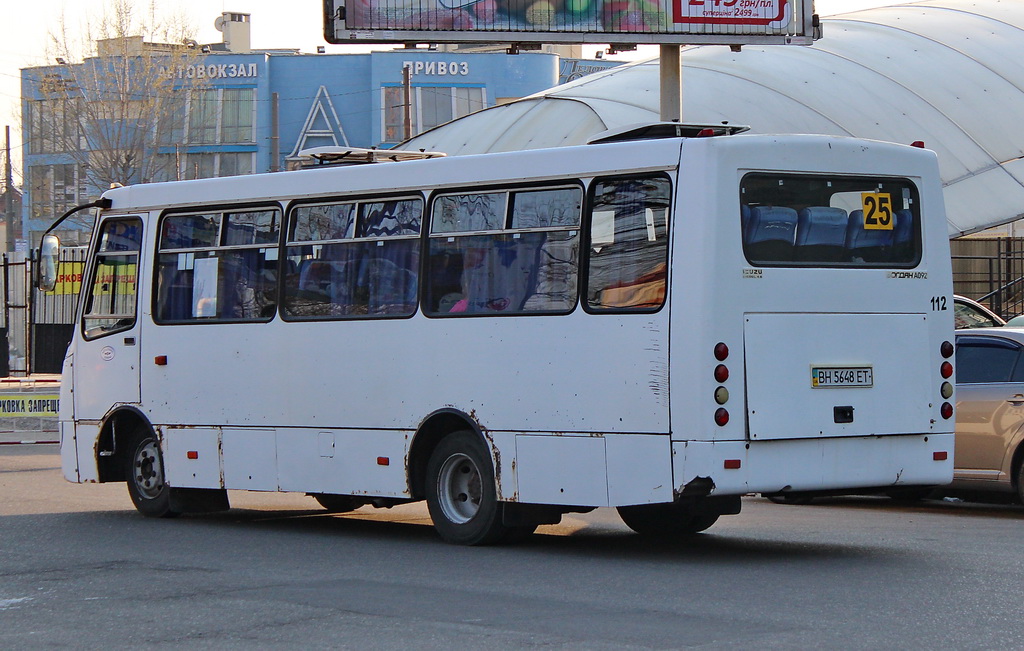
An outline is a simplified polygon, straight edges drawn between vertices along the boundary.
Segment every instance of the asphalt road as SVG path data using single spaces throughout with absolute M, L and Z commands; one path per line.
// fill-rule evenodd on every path
M 881 498 L 844 498 L 802 506 L 775 505 L 759 498 L 745 498 L 741 515 L 725 517 L 707 532 L 687 542 L 651 542 L 631 533 L 609 508 L 567 517 L 514 547 L 466 548 L 443 544 L 434 534 L 422 504 L 332 517 L 306 496 L 231 492 L 231 512 L 167 520 L 145 519 L 132 509 L 124 485 L 72 485 L 61 479 L 56 446 L 0 446 L 0 648 L 349 649 L 937 649 L 1024 648 L 1024 507 L 933 502 L 906 508 Z

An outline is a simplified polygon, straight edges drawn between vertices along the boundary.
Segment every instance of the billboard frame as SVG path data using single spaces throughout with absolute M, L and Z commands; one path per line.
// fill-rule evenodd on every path
M 527 31 L 426 29 L 371 29 L 349 28 L 345 25 L 346 3 L 363 0 L 323 0 L 324 38 L 328 43 L 346 45 L 429 43 L 446 44 L 506 44 L 510 46 L 522 45 L 526 49 L 544 44 L 608 44 L 619 50 L 628 49 L 639 44 L 673 45 L 811 45 L 817 36 L 818 24 L 812 0 L 788 0 L 793 15 L 786 33 L 723 33 L 576 31 L 532 30 Z M 756 24 L 757 20 L 695 18 L 685 22 L 731 26 Z

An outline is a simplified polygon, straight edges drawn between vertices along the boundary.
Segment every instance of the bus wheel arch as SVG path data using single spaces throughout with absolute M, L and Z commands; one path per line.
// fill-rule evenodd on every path
M 467 430 L 473 432 L 484 441 L 478 425 L 470 416 L 456 409 L 446 408 L 434 412 L 424 419 L 416 432 L 412 441 L 408 457 L 408 479 L 410 492 L 414 500 L 426 498 L 427 465 L 434 451 L 445 437 L 455 432 Z
M 126 481 L 126 470 L 127 457 L 131 452 L 128 448 L 133 445 L 133 440 L 144 427 L 152 432 L 152 427 L 146 417 L 134 407 L 120 407 L 107 415 L 101 427 L 94 451 L 97 464 L 100 483 Z

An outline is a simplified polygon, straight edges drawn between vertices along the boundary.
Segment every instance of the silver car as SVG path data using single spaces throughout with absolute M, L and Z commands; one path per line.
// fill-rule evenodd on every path
M 956 349 L 955 366 L 957 390 L 954 482 L 950 487 L 958 490 L 1015 492 L 1024 502 L 1024 328 L 1004 327 L 959 329 L 956 334 Z

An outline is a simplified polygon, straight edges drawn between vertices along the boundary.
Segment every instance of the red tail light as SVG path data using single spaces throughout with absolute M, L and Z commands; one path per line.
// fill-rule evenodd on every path
M 950 378 L 953 374 L 953 368 L 952 364 L 947 361 L 943 362 L 940 368 L 940 373 L 943 378 L 946 379 Z
M 717 382 L 722 383 L 726 382 L 729 377 L 729 371 L 727 367 L 723 364 L 719 364 L 714 371 L 714 377 Z
M 714 353 L 715 359 L 719 361 L 723 361 L 727 358 L 729 354 L 729 350 L 728 346 L 724 343 L 720 342 L 714 346 Z
M 948 359 L 953 355 L 955 351 L 954 347 L 952 343 L 948 341 L 944 341 L 940 347 L 940 351 L 941 355 L 944 359 Z
M 718 408 L 715 413 L 714 419 L 716 424 L 720 426 L 726 425 L 729 421 L 729 415 L 728 411 L 724 408 Z

